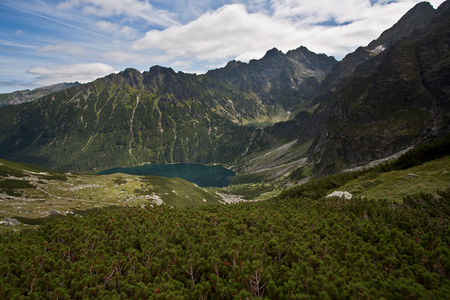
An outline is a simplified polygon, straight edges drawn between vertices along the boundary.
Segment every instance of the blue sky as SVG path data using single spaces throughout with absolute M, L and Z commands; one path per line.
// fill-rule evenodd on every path
M 261 58 L 267 50 L 275 47 L 285 52 L 303 45 L 312 51 L 335 56 L 338 60 L 361 45 L 366 45 L 391 26 L 412 7 L 420 1 L 414 0 L 389 1 L 385 0 L 245 0 L 104 0 L 0 0 L 0 93 L 32 88 L 63 82 L 86 82 L 129 67 L 144 71 L 155 65 L 171 67 L 177 71 L 200 73 L 223 66 L 231 59 L 245 61 Z M 436 8 L 444 1 L 428 1 Z

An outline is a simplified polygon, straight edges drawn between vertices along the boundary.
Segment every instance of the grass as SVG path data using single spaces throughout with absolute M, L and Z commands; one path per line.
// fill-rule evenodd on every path
M 370 173 L 365 174 L 356 179 L 350 181 L 339 188 L 339 190 L 351 192 L 354 196 L 362 196 L 373 199 L 379 198 L 383 198 L 387 200 L 397 202 L 402 201 L 403 197 L 409 195 L 421 192 L 428 193 L 436 193 L 437 190 L 446 190 L 450 188 L 450 156 L 446 156 L 405 170 L 392 171 L 380 174 Z M 411 173 L 419 176 L 417 177 L 407 177 Z
M 0 226 L 0 231 L 23 230 L 33 228 L 48 217 L 51 210 L 55 210 L 64 215 L 113 205 L 126 206 L 158 205 L 163 203 L 169 206 L 185 206 L 200 205 L 219 202 L 219 198 L 215 195 L 215 191 L 207 190 L 187 181 L 177 178 L 166 178 L 154 176 L 140 176 L 123 174 L 101 175 L 66 174 L 28 165 L 0 160 L 0 220 L 7 218 L 16 218 L 28 223 L 17 226 Z
M 227 187 L 221 188 L 216 189 L 217 192 L 232 195 L 237 195 L 242 196 L 243 199 L 248 200 L 266 200 L 278 195 L 281 191 L 280 187 L 269 183 L 249 183 L 251 184 L 246 184 L 232 185 Z

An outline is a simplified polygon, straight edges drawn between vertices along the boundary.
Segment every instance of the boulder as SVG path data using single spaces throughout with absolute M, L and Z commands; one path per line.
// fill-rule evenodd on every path
M 3 225 L 9 226 L 13 226 L 20 225 L 20 222 L 18 220 L 10 218 L 5 219 L 2 223 L 3 223 Z
M 332 197 L 337 197 L 347 199 L 352 199 L 352 194 L 346 191 L 342 192 L 343 191 L 335 191 L 325 197 L 329 198 Z
M 61 215 L 61 212 L 58 211 L 54 209 L 53 209 L 49 212 L 49 216 L 56 215 Z
M 411 173 L 409 173 L 405 176 L 408 178 L 415 178 L 420 177 L 418 175 Z

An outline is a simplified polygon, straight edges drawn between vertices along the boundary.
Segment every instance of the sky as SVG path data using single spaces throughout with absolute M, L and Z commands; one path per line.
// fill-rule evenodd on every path
M 200 74 L 212 69 L 223 67 L 230 60 L 248 61 L 261 58 L 266 51 L 275 47 L 284 52 L 303 46 L 316 53 L 325 53 L 339 60 L 359 46 L 365 46 L 398 21 L 408 10 L 421 1 L 414 0 L 263 0 L 36 0 L 0 0 L 0 94 L 64 82 L 76 82 L 85 83 L 112 73 L 119 72 L 129 67 L 144 71 L 155 65 L 170 67 L 177 71 Z M 432 7 L 437 8 L 444 0 L 431 0 Z

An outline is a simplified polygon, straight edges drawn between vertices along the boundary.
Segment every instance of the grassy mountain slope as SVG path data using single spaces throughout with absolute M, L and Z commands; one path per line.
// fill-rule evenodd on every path
M 192 75 L 177 74 L 170 69 L 155 67 L 150 72 L 142 73 L 130 69 L 118 74 L 114 74 L 77 88 L 64 91 L 31 103 L 20 106 L 20 111 L 11 122 L 1 127 L 2 157 L 14 160 L 19 160 L 63 170 L 84 170 L 103 169 L 119 165 L 132 165 L 145 162 L 165 163 L 180 162 L 192 162 L 211 163 L 217 161 L 229 161 L 246 148 L 241 141 L 252 129 L 237 126 L 227 116 L 231 115 L 235 116 L 233 121 L 239 122 L 235 113 L 236 106 L 227 100 L 232 96 L 232 90 L 228 88 L 201 86 L 205 81 Z M 243 107 L 242 118 L 251 113 Z M 248 102 L 242 101 L 244 107 Z
M 308 197 L 314 199 L 324 197 L 334 191 L 350 191 L 357 196 L 364 197 L 371 197 L 379 199 L 387 199 L 392 202 L 401 202 L 405 196 L 422 193 L 435 193 L 439 190 L 445 192 L 449 191 L 450 147 L 450 136 L 447 135 L 445 138 L 437 140 L 431 143 L 422 145 L 410 150 L 398 157 L 394 158 L 389 161 L 381 162 L 377 165 L 339 173 L 310 181 L 285 190 L 281 193 L 280 198 Z M 295 172 L 290 175 L 298 179 L 302 179 L 304 174 Z
M 51 211 L 55 210 L 64 215 L 79 211 L 108 206 L 147 206 L 152 205 L 187 206 L 217 203 L 222 199 L 209 190 L 203 189 L 194 184 L 178 178 L 166 178 L 154 176 L 138 176 L 122 174 L 102 175 L 85 175 L 57 172 L 36 166 L 0 160 L 0 218 L 17 217 L 32 219 L 47 217 Z
M 428 162 L 422 165 L 409 168 L 405 170 L 392 171 L 376 175 L 372 174 L 368 174 L 344 184 L 340 189 L 348 191 L 353 195 L 359 197 L 361 196 L 372 199 L 377 198 L 382 198 L 387 200 L 401 202 L 405 196 L 421 193 L 434 194 L 439 190 L 444 191 L 450 189 L 450 156 Z

